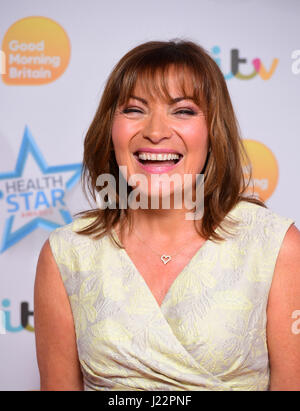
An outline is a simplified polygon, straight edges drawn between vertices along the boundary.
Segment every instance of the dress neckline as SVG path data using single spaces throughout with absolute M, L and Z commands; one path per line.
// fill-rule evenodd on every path
M 149 295 L 155 302 L 160 310 L 162 310 L 165 303 L 175 287 L 178 286 L 183 278 L 185 277 L 185 273 L 189 273 L 189 268 L 194 264 L 207 248 L 218 245 L 210 239 L 207 239 L 197 250 L 187 263 L 175 278 L 172 282 L 166 293 L 163 298 L 162 302 L 159 304 L 143 276 L 137 268 L 135 264 L 127 252 L 125 248 L 119 249 L 120 252 L 123 256 L 128 265 L 134 272 L 137 278 L 141 281 L 143 285 L 147 290 Z M 236 212 L 242 202 L 239 202 L 227 215 L 226 217 L 235 215 Z M 111 229 L 113 235 L 118 243 L 122 244 L 114 228 Z M 218 233 L 219 229 L 216 230 Z
M 148 290 L 148 293 L 156 303 L 160 310 L 163 306 L 168 297 L 171 293 L 173 289 L 180 281 L 182 277 L 184 277 L 185 272 L 188 272 L 190 267 L 197 259 L 210 244 L 215 244 L 208 238 L 196 251 L 194 254 L 183 268 L 177 275 L 171 284 L 163 298 L 162 302 L 159 304 L 147 283 L 143 276 L 137 268 L 135 264 L 127 252 L 125 248 L 120 249 L 120 253 L 124 256 L 125 260 L 131 269 L 132 268 L 136 276 Z M 115 238 L 118 242 L 122 244 L 114 228 L 112 228 L 112 232 Z

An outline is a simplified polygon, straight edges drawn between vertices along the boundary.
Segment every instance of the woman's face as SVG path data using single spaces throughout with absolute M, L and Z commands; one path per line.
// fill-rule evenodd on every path
M 142 174 L 147 178 L 149 190 L 151 189 L 151 175 L 166 173 L 170 177 L 177 172 L 183 180 L 184 174 L 198 175 L 203 168 L 206 160 L 209 141 L 206 120 L 201 108 L 191 99 L 184 97 L 177 86 L 176 75 L 170 71 L 168 77 L 168 89 L 173 101 L 169 103 L 158 98 L 152 98 L 144 93 L 138 82 L 128 103 L 118 108 L 115 114 L 112 129 L 112 137 L 115 154 L 118 165 L 127 167 L 127 181 L 133 174 Z

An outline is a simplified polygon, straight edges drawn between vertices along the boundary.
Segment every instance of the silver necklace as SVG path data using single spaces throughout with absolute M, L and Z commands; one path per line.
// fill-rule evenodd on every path
M 160 256 L 160 259 L 165 265 L 172 260 L 172 258 L 179 254 L 180 254 L 181 251 L 177 253 L 172 255 L 172 256 L 168 254 L 163 254 L 159 253 L 146 243 L 138 234 L 133 231 L 133 233 L 137 238 L 151 249 L 156 255 Z

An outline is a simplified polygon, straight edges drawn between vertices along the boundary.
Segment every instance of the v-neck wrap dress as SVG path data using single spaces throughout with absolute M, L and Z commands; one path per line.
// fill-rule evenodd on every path
M 226 240 L 222 242 L 207 240 L 196 253 L 173 282 L 160 307 L 145 281 L 124 249 L 118 248 L 107 235 L 98 240 L 74 232 L 89 224 L 91 219 L 76 218 L 72 223 L 56 229 L 50 233 L 49 242 L 69 298 L 74 320 L 79 360 L 83 376 L 85 390 L 147 390 L 151 391 L 210 390 L 268 390 L 270 376 L 266 335 L 266 311 L 269 293 L 277 257 L 286 232 L 294 221 L 255 204 L 242 201 L 225 217 L 239 222 L 232 235 L 226 235 Z

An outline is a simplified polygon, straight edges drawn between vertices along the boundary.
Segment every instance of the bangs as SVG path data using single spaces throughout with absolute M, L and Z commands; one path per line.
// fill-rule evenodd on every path
M 145 96 L 149 96 L 150 99 L 158 99 L 171 104 L 174 98 L 179 96 L 191 99 L 204 111 L 207 105 L 204 97 L 203 82 L 203 74 L 192 65 L 182 61 L 177 62 L 163 61 L 159 59 L 156 61 L 150 59 L 149 63 L 142 61 L 137 65 L 128 68 L 124 75 L 119 94 L 118 105 L 127 104 L 131 96 L 134 95 L 134 91 L 137 86 L 140 87 Z M 170 93 L 169 83 L 170 75 L 175 76 L 175 82 L 178 94 L 177 96 L 172 96 Z

